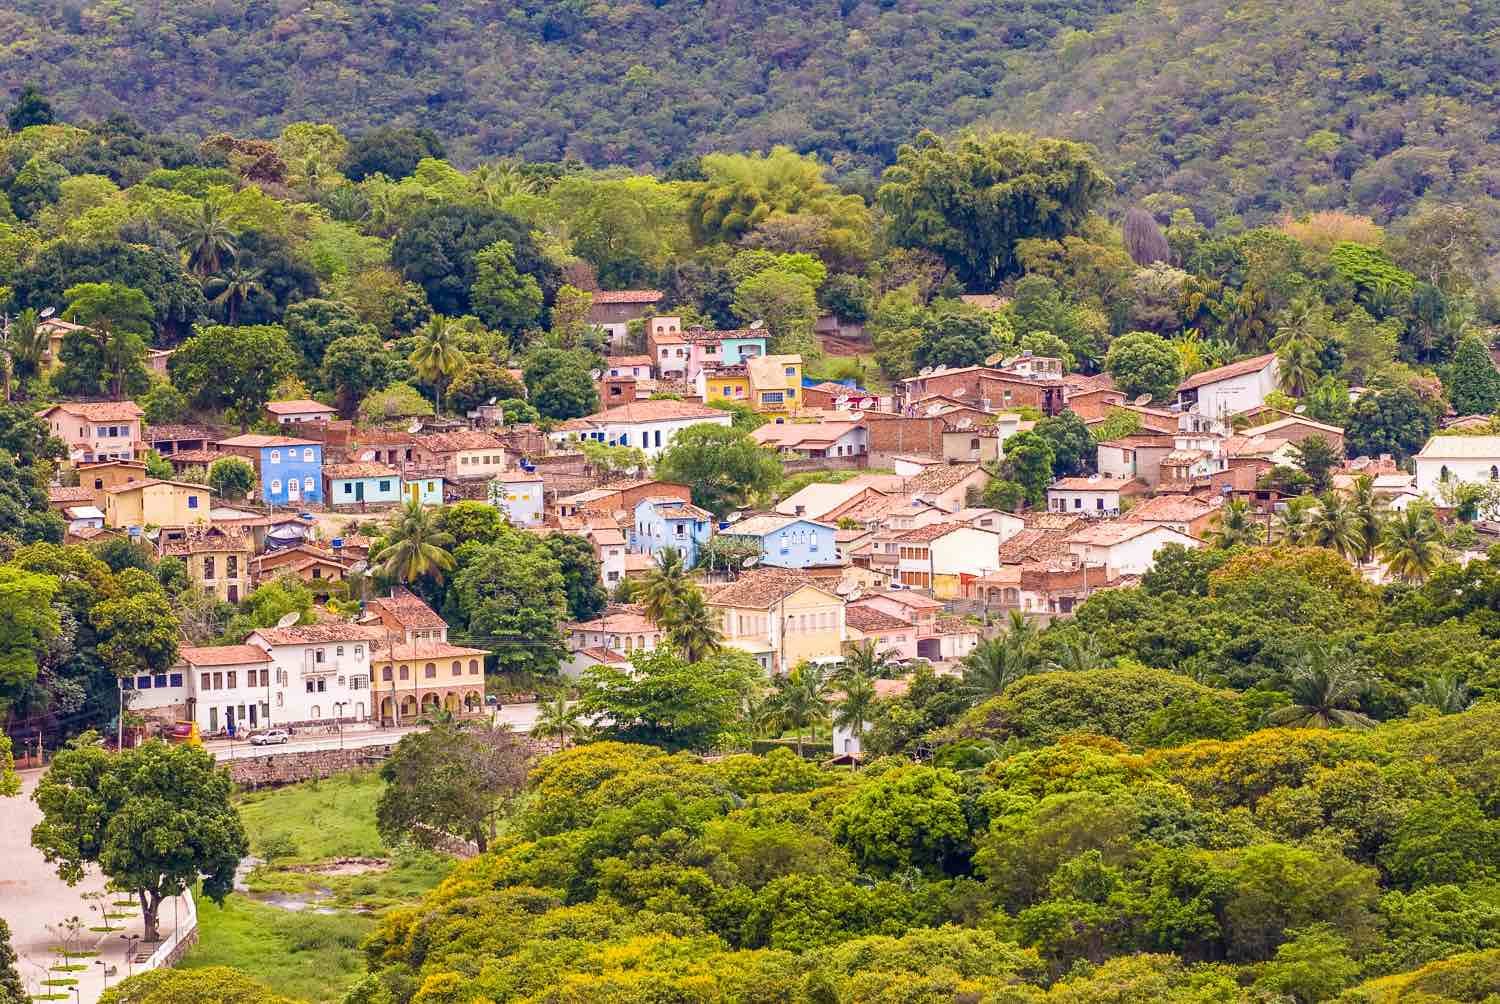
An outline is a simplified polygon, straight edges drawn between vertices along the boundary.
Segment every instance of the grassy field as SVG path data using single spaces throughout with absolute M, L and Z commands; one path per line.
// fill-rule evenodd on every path
M 185 967 L 232 966 L 264 982 L 277 993 L 323 1004 L 337 1002 L 365 970 L 359 944 L 385 908 L 411 900 L 438 883 L 451 867 L 452 861 L 423 851 L 385 848 L 375 828 L 375 806 L 383 784 L 373 771 L 364 771 L 270 791 L 244 794 L 236 798 L 254 855 L 264 858 L 269 850 L 274 863 L 255 868 L 245 880 L 249 891 L 232 894 L 221 908 L 200 897 L 200 941 L 181 964 Z M 345 858 L 380 859 L 385 865 L 332 867 L 330 861 Z

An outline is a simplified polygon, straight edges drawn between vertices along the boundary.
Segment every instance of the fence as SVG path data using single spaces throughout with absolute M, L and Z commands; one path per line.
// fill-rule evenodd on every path
M 160 943 L 146 960 L 135 962 L 136 968 L 146 970 L 173 965 L 196 943 L 198 936 L 198 920 L 195 902 L 191 892 L 185 890 L 179 899 L 178 912 L 175 916 L 173 933 Z

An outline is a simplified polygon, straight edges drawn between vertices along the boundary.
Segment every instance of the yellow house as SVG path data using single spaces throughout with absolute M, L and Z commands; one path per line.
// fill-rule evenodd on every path
M 803 660 L 840 660 L 847 635 L 844 600 L 833 592 L 809 583 L 805 577 L 779 570 L 765 569 L 744 573 L 737 581 L 714 592 L 708 602 L 718 615 L 725 644 L 751 653 L 769 673 L 784 673 Z
M 704 377 L 703 397 L 705 405 L 717 401 L 751 402 L 751 388 L 747 366 L 741 364 L 714 367 L 702 370 Z
M 799 354 L 753 357 L 746 360 L 752 404 L 758 412 L 769 414 L 790 414 L 800 411 L 803 363 Z
M 181 539 L 165 542 L 162 546 L 162 555 L 179 557 L 185 564 L 190 578 L 222 602 L 237 603 L 251 592 L 251 566 L 254 555 L 253 539 L 249 532 L 236 529 L 230 530 L 210 526 L 205 529 L 190 531 Z
M 210 490 L 207 486 L 160 479 L 148 479 L 107 488 L 105 492 L 105 522 L 107 526 L 117 528 L 156 526 L 161 527 L 181 527 L 209 519 Z

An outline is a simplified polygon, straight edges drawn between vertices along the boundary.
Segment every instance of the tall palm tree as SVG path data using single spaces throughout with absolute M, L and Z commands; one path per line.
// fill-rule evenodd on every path
M 442 393 L 445 386 L 461 369 L 465 360 L 464 354 L 457 346 L 458 327 L 449 319 L 440 315 L 434 315 L 423 329 L 416 334 L 417 344 L 409 360 L 420 378 L 434 386 L 436 397 L 436 409 L 439 415 L 442 411 Z
M 200 216 L 191 223 L 187 232 L 179 242 L 179 250 L 186 252 L 189 268 L 201 276 L 206 276 L 218 272 L 226 261 L 235 257 L 238 252 L 233 233 L 224 221 L 219 204 L 212 200 L 206 200 L 202 205 Z
M 1305 728 L 1328 728 L 1344 726 L 1360 729 L 1372 727 L 1376 723 L 1368 716 L 1358 711 L 1359 697 L 1365 686 L 1365 680 L 1349 662 L 1347 652 L 1334 650 L 1323 644 L 1312 644 L 1306 651 L 1299 666 L 1294 670 L 1290 689 L 1294 704 L 1269 712 L 1267 719 L 1271 724 Z
M 431 514 L 414 500 L 406 503 L 399 511 L 392 530 L 387 536 L 378 557 L 384 574 L 403 583 L 411 583 L 423 577 L 430 577 L 441 583 L 445 573 L 454 569 L 454 559 L 449 549 L 455 545 L 451 534 L 440 531 Z
M 1009 614 L 1009 625 L 1003 634 L 983 641 L 964 658 L 961 664 L 965 688 L 971 693 L 983 696 L 997 695 L 1017 679 L 1038 671 L 1042 665 L 1037 646 L 1037 630 L 1020 611 L 1012 610 Z
M 233 264 L 227 270 L 205 282 L 205 292 L 213 294 L 209 302 L 225 308 L 229 325 L 237 324 L 240 309 L 257 293 L 265 291 L 261 281 L 265 271 L 257 268 L 244 268 Z
M 1374 492 L 1374 479 L 1368 475 L 1359 475 L 1354 482 L 1350 498 L 1350 507 L 1354 514 L 1356 524 L 1362 544 L 1361 560 L 1367 562 L 1372 558 L 1381 539 L 1383 530 L 1379 510 L 1379 504 Z
M 1324 319 L 1321 313 L 1310 300 L 1304 298 L 1294 301 L 1283 315 L 1277 332 L 1269 346 L 1278 353 L 1281 389 L 1295 397 L 1302 397 L 1318 378 L 1318 357 L 1322 344 L 1321 329 Z
M 1312 541 L 1319 546 L 1330 548 L 1345 558 L 1357 559 L 1362 546 L 1362 537 L 1355 512 L 1342 496 L 1332 492 L 1328 492 L 1319 497 L 1318 509 L 1312 523 Z
M 666 548 L 658 554 L 656 564 L 642 579 L 637 594 L 637 599 L 647 616 L 659 625 L 666 624 L 674 608 L 679 604 L 691 585 L 682 553 L 674 548 Z
M 668 609 L 665 627 L 666 640 L 677 649 L 688 662 L 698 662 L 717 651 L 722 641 L 722 634 L 717 625 L 717 615 L 707 604 L 702 590 L 689 581 L 688 588 L 674 605 Z
M 773 700 L 777 711 L 777 719 L 783 729 L 795 729 L 797 734 L 797 754 L 803 755 L 804 734 L 829 718 L 829 692 L 831 684 L 830 675 L 825 667 L 809 662 L 802 662 L 776 681 Z
M 1258 545 L 1262 540 L 1264 529 L 1255 519 L 1247 501 L 1235 499 L 1225 504 L 1218 514 L 1213 535 L 1214 546 L 1225 549 L 1240 545 Z
M 1282 542 L 1290 546 L 1301 546 L 1309 542 L 1313 535 L 1313 524 L 1309 512 L 1309 506 L 1300 499 L 1293 499 L 1275 518 L 1275 532 Z
M 1442 561 L 1442 547 L 1440 531 L 1430 511 L 1426 507 L 1414 505 L 1391 517 L 1383 526 L 1378 552 L 1391 574 L 1402 581 L 1418 583 L 1424 581 Z
M 47 333 L 41 328 L 40 316 L 34 308 L 26 308 L 18 313 L 11 323 L 5 347 L 5 401 L 10 401 L 12 394 L 12 378 L 35 375 L 40 369 L 41 360 L 49 341 Z
M 871 680 L 885 677 L 893 668 L 894 660 L 889 650 L 881 650 L 873 639 L 866 639 L 850 645 L 845 653 L 845 659 L 841 675 L 846 676 L 860 676 Z
M 542 739 L 558 739 L 561 749 L 567 749 L 569 736 L 578 737 L 583 730 L 581 722 L 582 709 L 576 705 L 570 705 L 565 691 L 559 690 L 538 705 L 537 716 L 529 734 Z
M 1066 635 L 1061 648 L 1047 664 L 1048 671 L 1073 672 L 1085 672 L 1103 667 L 1107 661 L 1101 656 L 1095 636 L 1077 632 Z
M 862 736 L 877 696 L 872 679 L 859 673 L 845 673 L 842 680 L 843 694 L 834 710 L 833 725 L 847 730 L 856 738 Z

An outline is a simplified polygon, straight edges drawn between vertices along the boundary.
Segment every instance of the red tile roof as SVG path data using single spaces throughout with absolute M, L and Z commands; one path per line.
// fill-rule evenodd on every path
M 227 439 L 218 441 L 218 446 L 259 448 L 272 447 L 303 446 L 318 446 L 322 444 L 312 440 L 276 435 L 254 434 L 245 434 Z
M 90 421 L 128 421 L 138 419 L 145 413 L 132 401 L 93 403 L 64 402 L 44 408 L 37 413 L 39 417 L 43 417 L 57 410 Z
M 1276 353 L 1269 353 L 1197 373 L 1187 378 L 1177 388 L 1182 391 L 1194 389 L 1209 384 L 1245 375 L 1259 371 L 1277 359 Z
M 242 644 L 204 647 L 180 647 L 179 656 L 181 661 L 195 667 L 208 667 L 271 662 L 271 656 L 262 649 L 253 645 Z
M 447 628 L 447 622 L 419 597 L 404 587 L 396 587 L 389 597 L 378 597 L 367 602 L 366 611 L 376 614 L 383 612 L 404 629 L 423 628 Z
M 595 291 L 592 295 L 594 304 L 647 304 L 654 303 L 662 299 L 664 294 L 659 290 L 639 290 Z
M 316 401 L 308 399 L 274 401 L 267 403 L 266 410 L 270 413 L 276 415 L 285 415 L 311 413 L 331 414 L 335 412 L 334 408 Z

